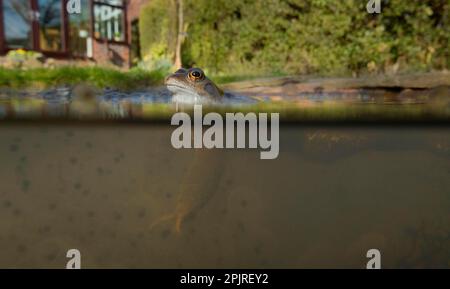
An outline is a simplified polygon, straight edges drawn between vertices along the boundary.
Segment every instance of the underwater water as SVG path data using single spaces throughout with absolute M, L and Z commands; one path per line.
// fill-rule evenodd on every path
M 175 150 L 169 141 L 174 127 L 148 124 L 95 124 L 10 123 L 0 125 L 0 268 L 65 268 L 67 250 L 74 248 L 80 250 L 82 268 L 366 268 L 366 252 L 373 248 L 380 249 L 382 268 L 450 268 L 450 128 L 445 126 L 392 127 L 372 126 L 280 126 L 280 154 L 276 160 L 259 160 L 259 150 L 251 149 L 213 150 Z

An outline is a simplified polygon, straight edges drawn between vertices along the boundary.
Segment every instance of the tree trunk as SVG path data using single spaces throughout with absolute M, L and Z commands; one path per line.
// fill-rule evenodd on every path
M 178 16 L 178 32 L 176 45 L 175 60 L 175 65 L 177 69 L 182 67 L 182 62 L 181 49 L 184 38 L 184 30 L 183 32 L 184 23 L 183 4 L 183 0 L 176 0 Z

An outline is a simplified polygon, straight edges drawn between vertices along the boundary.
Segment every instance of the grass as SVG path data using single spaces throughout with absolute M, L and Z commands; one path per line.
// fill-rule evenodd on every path
M 147 71 L 140 69 L 132 69 L 128 72 L 124 72 L 116 70 L 97 67 L 79 67 L 65 66 L 67 67 L 49 68 L 37 68 L 24 70 L 18 69 L 12 69 L 0 68 L 0 87 L 20 89 L 27 88 L 44 88 L 65 85 L 72 85 L 80 83 L 88 83 L 97 87 L 110 87 L 127 90 L 134 88 L 161 84 L 166 74 L 164 71 Z

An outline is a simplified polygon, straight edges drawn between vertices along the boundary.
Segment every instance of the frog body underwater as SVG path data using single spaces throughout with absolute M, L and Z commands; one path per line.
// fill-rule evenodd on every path
M 178 103 L 195 104 L 214 103 L 221 102 L 225 93 L 214 84 L 211 80 L 207 78 L 205 74 L 201 69 L 197 68 L 186 69 L 180 68 L 174 73 L 168 76 L 165 80 L 165 84 L 168 90 L 173 93 L 172 101 Z
M 186 172 L 177 182 L 179 182 L 177 196 L 174 208 L 167 213 L 156 219 L 150 226 L 150 231 L 161 225 L 166 224 L 177 234 L 181 233 L 184 222 L 194 216 L 206 206 L 217 191 L 223 173 L 223 169 L 225 160 L 222 155 L 211 150 L 205 149 L 201 149 L 196 151 L 187 168 Z

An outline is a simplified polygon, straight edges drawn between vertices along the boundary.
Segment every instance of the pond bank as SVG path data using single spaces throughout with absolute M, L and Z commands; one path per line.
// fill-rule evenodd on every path
M 397 75 L 386 75 L 366 76 L 355 78 L 342 78 L 338 77 L 330 78 L 320 78 L 309 76 L 295 76 L 271 78 L 264 78 L 239 82 L 230 83 L 222 86 L 225 88 L 244 95 L 257 96 L 261 99 L 276 101 L 287 100 L 299 100 L 307 98 L 308 95 L 325 96 L 334 96 L 350 96 L 370 99 L 375 98 L 381 103 L 398 102 L 406 103 L 426 101 L 428 96 L 445 97 L 450 98 L 450 73 L 447 71 Z

